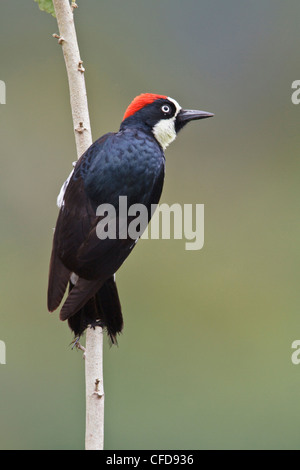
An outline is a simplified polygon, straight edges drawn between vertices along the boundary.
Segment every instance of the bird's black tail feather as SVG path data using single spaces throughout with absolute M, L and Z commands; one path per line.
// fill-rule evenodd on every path
M 114 277 L 110 277 L 103 285 L 93 297 L 75 314 L 68 319 L 69 326 L 74 333 L 76 337 L 80 337 L 88 326 L 94 327 L 98 325 L 106 329 L 112 344 L 117 344 L 116 335 L 122 331 L 123 325 L 123 320 L 121 306 L 117 289 Z M 68 289 L 71 291 L 74 286 L 71 281 Z

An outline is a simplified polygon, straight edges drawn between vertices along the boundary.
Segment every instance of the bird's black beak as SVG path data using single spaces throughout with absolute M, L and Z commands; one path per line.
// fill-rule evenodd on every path
M 204 119 L 205 118 L 212 117 L 215 115 L 214 114 L 203 111 L 195 110 L 187 110 L 181 109 L 181 110 L 178 115 L 177 118 L 180 122 L 188 122 L 192 120 Z
M 189 110 L 181 109 L 177 116 L 176 121 L 176 130 L 177 132 L 181 129 L 189 122 L 193 120 L 205 119 L 206 118 L 212 117 L 215 115 L 214 114 L 203 111 L 197 110 Z

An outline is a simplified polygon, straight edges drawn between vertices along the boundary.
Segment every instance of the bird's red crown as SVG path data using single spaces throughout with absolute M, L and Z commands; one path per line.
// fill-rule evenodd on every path
M 124 115 L 123 120 L 131 116 L 144 107 L 152 103 L 158 99 L 165 99 L 168 97 L 161 95 L 149 93 L 144 93 L 134 98 L 134 99 L 128 107 Z

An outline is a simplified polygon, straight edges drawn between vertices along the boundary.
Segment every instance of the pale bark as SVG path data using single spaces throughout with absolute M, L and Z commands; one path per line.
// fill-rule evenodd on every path
M 69 0 L 53 0 L 59 31 L 59 35 L 54 35 L 62 46 L 68 77 L 72 113 L 77 153 L 78 159 L 92 143 L 92 138 L 88 107 L 83 64 L 80 56 L 73 16 L 74 5 L 70 6 Z M 85 446 L 86 450 L 102 450 L 104 442 L 104 402 L 103 379 L 103 333 L 102 328 L 98 327 L 94 329 L 88 328 L 86 332 L 86 345 L 85 360 L 86 382 L 86 433 Z
M 102 358 L 103 354 L 103 333 L 101 327 L 96 327 L 95 330 L 89 328 L 86 333 L 86 355 L 85 359 L 86 377 L 86 450 L 102 450 L 104 446 L 104 399 L 103 376 L 103 362 Z
M 82 155 L 87 148 L 92 144 L 92 138 L 85 83 L 83 63 L 80 56 L 73 16 L 73 12 L 68 0 L 53 0 L 59 31 L 59 35 L 54 35 L 62 46 L 68 77 L 70 93 L 71 108 L 73 120 L 77 153 L 78 159 Z

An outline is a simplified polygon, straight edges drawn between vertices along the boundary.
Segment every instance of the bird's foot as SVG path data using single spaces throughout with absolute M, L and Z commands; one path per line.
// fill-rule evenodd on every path
M 86 349 L 81 345 L 79 341 L 80 337 L 76 337 L 78 338 L 74 338 L 74 339 L 71 344 L 72 344 L 72 351 L 75 348 L 79 350 L 83 351 L 83 359 L 85 359 L 86 355 Z

